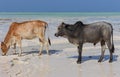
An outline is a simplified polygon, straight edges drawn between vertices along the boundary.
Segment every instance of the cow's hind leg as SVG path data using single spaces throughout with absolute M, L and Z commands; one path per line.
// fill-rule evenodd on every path
M 103 59 L 104 57 L 105 47 L 106 49 L 105 42 L 103 39 L 101 42 L 101 55 L 98 61 L 99 62 L 101 62 Z
M 49 45 L 48 41 L 43 38 L 44 39 L 40 39 L 39 37 L 39 40 L 41 44 L 40 43 L 41 47 L 39 53 L 39 55 L 42 55 L 42 51 L 44 46 L 46 47 L 46 51 L 48 55 L 50 55 L 49 50 Z
M 112 62 L 113 58 L 113 53 L 114 51 L 110 40 L 109 40 L 106 42 L 110 53 L 110 57 L 109 62 Z
M 49 50 L 49 44 L 47 40 L 46 39 L 45 43 L 47 54 L 50 55 Z
M 12 54 L 16 55 L 16 44 L 15 42 L 13 46 L 15 47 L 13 47 L 14 51 L 14 53 Z

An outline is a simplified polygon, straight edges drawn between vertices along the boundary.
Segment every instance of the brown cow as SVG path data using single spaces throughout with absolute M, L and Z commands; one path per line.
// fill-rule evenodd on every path
M 12 46 L 13 44 L 14 48 L 16 54 L 16 45 L 17 43 L 20 48 L 19 57 L 22 53 L 22 48 L 21 48 L 22 46 L 21 41 L 22 39 L 26 39 L 30 40 L 38 37 L 39 39 L 39 41 L 41 44 L 40 43 L 41 47 L 39 53 L 40 56 L 42 53 L 44 43 L 46 45 L 46 49 L 47 53 L 49 53 L 48 50 L 49 50 L 48 47 L 51 43 L 50 42 L 49 36 L 47 41 L 45 38 L 45 32 L 48 25 L 46 22 L 38 20 L 34 20 L 32 21 L 27 21 L 19 23 L 15 22 L 12 23 L 6 36 L 3 43 L 2 41 L 1 43 L 1 47 L 3 54 L 3 55 L 7 55 L 6 54 L 11 46 Z

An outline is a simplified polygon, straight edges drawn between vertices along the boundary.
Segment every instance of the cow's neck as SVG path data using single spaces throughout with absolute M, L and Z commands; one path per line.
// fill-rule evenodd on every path
M 75 44 L 73 45 L 78 45 L 79 43 L 78 39 L 76 38 L 69 37 L 68 39 L 70 43 Z
M 9 48 L 11 43 L 11 38 L 10 34 L 7 34 L 4 40 L 4 44 L 6 44 L 7 48 Z

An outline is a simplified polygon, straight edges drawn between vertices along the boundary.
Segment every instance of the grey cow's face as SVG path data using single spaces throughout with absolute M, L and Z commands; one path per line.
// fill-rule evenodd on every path
M 66 30 L 65 25 L 66 27 L 65 23 L 61 23 L 58 27 L 58 29 L 57 33 L 55 33 L 56 38 L 57 37 L 61 36 L 62 37 L 66 37 Z
M 60 37 L 59 36 L 67 38 L 69 37 L 70 38 L 78 38 L 78 34 L 79 35 L 81 31 L 84 26 L 84 24 L 80 21 L 78 21 L 74 24 L 68 24 L 64 23 L 64 22 L 59 25 L 58 28 L 58 32 L 56 33 L 55 34 L 56 37 Z

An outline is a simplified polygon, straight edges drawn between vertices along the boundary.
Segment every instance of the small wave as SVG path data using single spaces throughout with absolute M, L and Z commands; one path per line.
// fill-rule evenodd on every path
M 2 19 L 4 18 L 0 18 L 0 21 L 11 21 L 13 19 L 6 18 Z
M 7 23 L 12 21 L 12 19 L 6 18 L 0 18 L 0 25 Z

